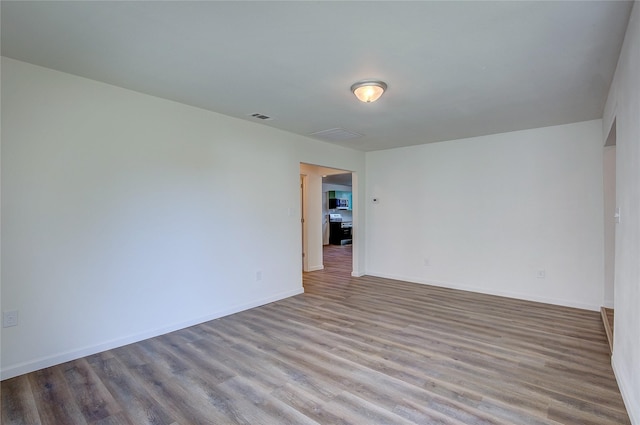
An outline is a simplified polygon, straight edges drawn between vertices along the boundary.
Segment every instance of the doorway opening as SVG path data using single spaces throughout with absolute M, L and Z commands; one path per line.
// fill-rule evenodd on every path
M 323 214 L 325 218 L 325 224 L 323 228 L 323 262 L 326 272 L 337 275 L 350 276 L 352 271 L 353 241 L 353 180 L 352 173 L 324 174 L 322 180 L 323 190 Z
M 615 279 L 615 254 L 616 224 L 619 220 L 618 210 L 616 204 L 616 120 L 614 119 L 605 144 L 603 154 L 603 176 L 604 198 L 604 275 L 604 304 L 601 308 L 601 313 L 609 345 L 610 351 L 613 352 L 614 330 Z
M 357 260 L 354 255 L 357 250 L 358 243 L 357 226 L 357 195 L 357 180 L 354 173 L 344 170 L 309 164 L 300 163 L 301 185 L 301 208 L 303 272 L 337 273 L 343 276 L 352 276 L 357 268 Z

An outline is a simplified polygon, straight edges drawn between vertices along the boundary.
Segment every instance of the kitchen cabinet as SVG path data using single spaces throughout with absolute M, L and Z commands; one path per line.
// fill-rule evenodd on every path
M 347 208 L 339 208 L 344 209 L 351 211 L 352 209 L 352 192 L 342 191 L 328 191 L 329 208 L 334 209 L 330 206 L 336 203 L 330 200 L 334 199 L 347 200 Z

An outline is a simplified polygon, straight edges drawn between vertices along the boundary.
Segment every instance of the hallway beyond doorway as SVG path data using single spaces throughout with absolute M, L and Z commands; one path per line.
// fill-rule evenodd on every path
M 324 268 L 321 270 L 305 273 L 305 279 L 311 276 L 320 278 L 329 275 L 333 278 L 343 278 L 350 279 L 352 271 L 352 245 L 323 245 L 323 262 Z

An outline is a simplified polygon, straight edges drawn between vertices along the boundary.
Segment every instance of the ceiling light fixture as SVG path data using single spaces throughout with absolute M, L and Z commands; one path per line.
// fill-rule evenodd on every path
M 387 84 L 381 81 L 369 80 L 365 81 L 362 81 L 355 83 L 351 86 L 351 90 L 358 99 L 363 102 L 368 103 L 374 102 L 381 97 L 384 92 L 387 88 Z

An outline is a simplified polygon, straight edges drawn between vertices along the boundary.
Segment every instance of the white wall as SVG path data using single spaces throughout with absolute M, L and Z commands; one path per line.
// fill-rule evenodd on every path
M 621 222 L 616 226 L 615 245 L 615 308 L 613 365 L 620 388 L 633 424 L 640 424 L 640 314 L 638 313 L 640 304 L 640 131 L 640 8 L 636 1 L 633 9 L 613 82 L 611 86 L 603 118 L 603 141 L 608 134 L 615 118 L 616 126 L 616 202 L 621 211 Z
M 323 252 L 322 248 L 323 244 L 323 222 L 324 220 L 322 212 L 322 176 L 318 170 L 318 167 L 306 164 L 300 164 L 300 172 L 306 176 L 306 193 L 305 218 L 306 236 L 305 241 L 306 267 L 305 271 L 315 271 L 323 269 Z
M 2 58 L 2 224 L 2 310 L 19 310 L 19 326 L 2 329 L 2 379 L 207 320 L 301 292 L 301 255 L 299 162 L 317 163 L 364 173 L 364 154 L 229 117 L 9 59 Z M 256 271 L 262 271 L 262 279 L 257 282 Z M 356 261 L 364 262 L 363 249 Z
M 603 192 L 601 120 L 587 122 L 367 153 L 368 208 L 367 213 L 367 274 L 597 310 L 603 301 Z M 545 270 L 545 279 L 536 278 L 539 270 Z M 371 204 L 372 197 L 380 199 L 378 204 Z

